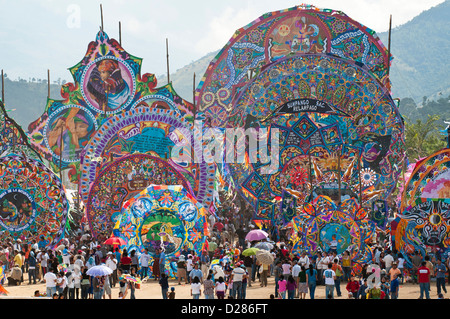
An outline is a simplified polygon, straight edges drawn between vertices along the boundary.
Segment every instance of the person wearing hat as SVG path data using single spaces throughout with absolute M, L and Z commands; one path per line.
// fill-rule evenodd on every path
M 184 255 L 182 254 L 181 254 L 178 260 L 177 265 L 177 272 L 178 284 L 181 285 L 181 278 L 184 278 L 185 284 L 189 283 L 188 282 L 188 281 L 186 273 L 186 260 Z
M 198 262 L 194 263 L 194 267 L 189 274 L 190 280 L 191 283 L 195 277 L 198 277 L 201 284 L 203 284 L 203 274 L 201 270 L 199 268 L 199 264 Z
M 232 282 L 232 287 L 233 285 L 232 291 L 232 295 L 233 299 L 242 299 L 242 288 L 243 280 L 247 273 L 245 269 L 246 268 L 241 267 L 242 263 L 243 262 L 238 262 L 235 266 L 235 267 L 232 271 L 230 277 L 229 282 Z

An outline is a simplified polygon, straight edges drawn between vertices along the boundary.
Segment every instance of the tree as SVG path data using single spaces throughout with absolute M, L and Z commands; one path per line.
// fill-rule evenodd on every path
M 440 119 L 440 115 L 428 115 L 425 123 L 421 119 L 417 119 L 415 123 L 405 120 L 405 140 L 407 156 L 410 162 L 413 162 L 420 158 L 428 156 L 441 149 L 446 147 L 446 140 L 440 135 L 439 130 L 444 128 L 437 123 Z

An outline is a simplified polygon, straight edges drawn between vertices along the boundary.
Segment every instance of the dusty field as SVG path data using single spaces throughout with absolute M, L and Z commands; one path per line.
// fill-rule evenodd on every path
M 18 286 L 3 286 L 9 293 L 7 298 L 25 298 L 32 297 L 35 291 L 45 292 L 45 283 L 28 285 L 28 281 L 27 274 L 24 274 L 25 282 Z M 268 287 L 260 287 L 258 280 L 252 284 L 252 287 L 247 287 L 247 299 L 270 299 L 270 294 L 274 293 L 275 289 L 274 276 L 268 278 Z M 151 280 L 140 285 L 140 289 L 136 289 L 136 299 L 162 299 L 161 289 L 157 281 Z M 418 284 L 407 283 L 400 286 L 399 293 L 399 299 L 417 299 L 420 293 Z M 178 285 L 177 280 L 169 280 L 169 287 L 175 287 L 176 299 L 191 299 L 189 285 Z M 316 299 L 325 299 L 325 290 L 324 286 L 318 286 L 315 293 Z M 437 299 L 437 295 L 435 282 L 431 282 L 430 299 Z M 335 299 L 347 299 L 347 293 L 345 288 L 346 284 L 341 282 L 341 288 L 342 296 L 337 298 L 335 290 Z M 117 299 L 119 290 L 118 286 L 112 288 L 112 299 Z M 201 299 L 204 299 L 203 290 Z M 449 294 L 445 294 L 446 299 Z M 309 300 L 309 295 L 305 298 Z M 130 298 L 128 293 L 127 299 Z

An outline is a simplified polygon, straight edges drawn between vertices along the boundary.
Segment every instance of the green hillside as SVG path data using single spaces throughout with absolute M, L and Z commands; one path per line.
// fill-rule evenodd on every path
M 413 98 L 417 105 L 421 103 L 424 96 L 437 100 L 441 95 L 448 96 L 450 92 L 450 79 L 449 75 L 450 69 L 448 55 L 450 48 L 450 25 L 449 21 L 450 11 L 450 0 L 423 12 L 408 22 L 391 30 L 391 52 L 394 58 L 392 63 L 390 75 L 392 83 L 392 95 L 402 99 L 406 97 Z M 378 34 L 384 45 L 388 46 L 388 32 Z M 392 16 L 393 22 L 396 16 Z

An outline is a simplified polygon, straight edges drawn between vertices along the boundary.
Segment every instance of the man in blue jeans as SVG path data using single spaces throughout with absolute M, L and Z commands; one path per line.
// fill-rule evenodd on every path
M 426 263 L 427 262 L 423 261 L 420 268 L 417 269 L 418 280 L 420 289 L 420 295 L 419 299 L 423 299 L 423 295 L 425 294 L 426 299 L 430 299 L 429 291 L 430 285 L 430 280 L 431 274 L 430 269 L 426 267 Z
M 437 291 L 438 296 L 441 292 L 441 288 L 446 294 L 447 292 L 445 285 L 445 275 L 447 270 L 445 265 L 442 262 L 440 258 L 438 258 L 437 261 L 435 268 L 436 281 Z

